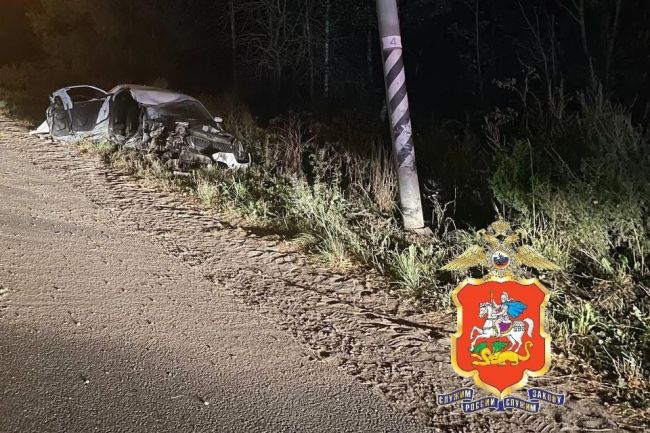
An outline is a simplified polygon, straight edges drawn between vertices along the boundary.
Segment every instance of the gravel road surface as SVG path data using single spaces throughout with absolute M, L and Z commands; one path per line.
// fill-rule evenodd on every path
M 9 291 L 0 302 L 0 390 L 0 433 L 41 432 L 424 432 L 373 392 L 327 363 L 308 361 L 295 341 L 269 321 L 232 298 L 202 276 L 176 262 L 137 233 L 127 233 L 114 226 L 111 217 L 80 194 L 44 173 L 8 149 L 0 149 L 0 284 Z

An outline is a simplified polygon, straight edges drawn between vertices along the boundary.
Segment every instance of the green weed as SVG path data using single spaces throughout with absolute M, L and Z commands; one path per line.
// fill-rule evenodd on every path
M 500 158 L 495 159 L 489 182 L 499 212 L 529 235 L 529 243 L 564 269 L 560 272 L 542 274 L 542 278 L 551 280 L 553 292 L 547 323 L 562 358 L 570 360 L 563 368 L 599 376 L 614 392 L 610 398 L 645 406 L 650 399 L 646 380 L 650 358 L 648 254 L 650 247 L 648 212 L 648 179 L 642 168 L 645 158 L 638 148 L 649 145 L 647 140 L 614 105 L 585 106 L 583 115 L 567 116 L 553 126 L 530 123 L 531 138 L 508 143 L 507 137 L 499 134 Z M 204 206 L 251 222 L 292 232 L 296 243 L 341 271 L 360 266 L 371 268 L 388 277 L 401 294 L 428 308 L 449 311 L 451 307 L 449 293 L 455 283 L 447 274 L 438 272 L 441 266 L 476 241 L 475 230 L 459 230 L 435 195 L 431 200 L 435 236 L 423 239 L 405 235 L 394 215 L 396 193 L 394 168 L 388 154 L 378 149 L 358 153 L 337 143 L 324 143 L 306 132 L 295 116 L 275 123 L 270 130 L 260 130 L 248 119 L 239 127 L 234 127 L 239 115 L 226 118 L 254 153 L 255 166 L 245 171 L 225 171 L 216 167 L 198 169 L 189 176 L 174 176 L 172 168 L 150 155 L 83 143 L 79 145 L 82 152 L 96 152 L 117 168 L 164 188 L 193 196 Z M 586 156 L 579 160 L 558 148 L 567 141 L 576 142 Z M 605 163 L 616 156 L 613 167 Z

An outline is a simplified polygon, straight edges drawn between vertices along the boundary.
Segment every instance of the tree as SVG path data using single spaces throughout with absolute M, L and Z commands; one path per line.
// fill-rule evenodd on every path
M 479 0 L 455 0 L 465 9 L 469 11 L 471 15 L 471 28 L 469 28 L 459 20 L 452 25 L 450 29 L 457 38 L 463 41 L 469 48 L 471 52 L 462 52 L 461 57 L 468 67 L 475 75 L 475 81 L 478 87 L 478 92 L 481 103 L 483 103 L 485 99 L 482 52 L 484 43 L 481 38 L 481 34 L 488 24 L 486 21 L 481 19 L 481 5 Z
M 237 43 L 236 20 L 234 0 L 229 0 L 229 16 L 231 47 L 232 76 L 233 86 L 236 90 L 237 87 L 238 80 L 237 67 Z
M 245 0 L 237 3 L 240 18 L 239 35 L 240 48 L 239 60 L 250 68 L 255 68 L 260 75 L 269 74 L 272 80 L 276 101 L 279 97 L 285 73 L 295 73 L 302 69 L 306 51 L 302 31 L 304 7 L 296 6 L 294 2 L 286 0 Z
M 331 21 L 330 14 L 331 8 L 331 4 L 330 0 L 325 0 L 325 5 L 326 10 L 325 17 L 325 32 L 324 55 L 324 87 L 323 85 L 324 97 L 327 99 L 329 96 L 330 65 L 330 41 Z

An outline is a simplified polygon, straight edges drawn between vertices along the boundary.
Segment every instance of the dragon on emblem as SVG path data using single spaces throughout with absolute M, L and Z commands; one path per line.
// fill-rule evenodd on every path
M 530 357 L 530 349 L 534 343 L 527 341 L 524 346 L 526 354 L 522 355 L 513 351 L 503 351 L 503 349 L 507 344 L 496 340 L 492 346 L 491 350 L 486 343 L 482 343 L 475 347 L 472 354 L 472 358 L 478 358 L 471 364 L 480 366 L 493 365 L 507 365 L 506 362 L 516 365 L 520 362 L 528 360 Z

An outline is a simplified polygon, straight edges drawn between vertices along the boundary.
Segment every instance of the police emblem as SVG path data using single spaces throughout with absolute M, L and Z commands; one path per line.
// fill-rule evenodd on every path
M 535 398 L 531 401 L 507 396 L 526 385 L 528 378 L 544 375 L 549 369 L 551 360 L 551 337 L 545 332 L 544 323 L 545 309 L 550 296 L 548 290 L 535 278 L 523 278 L 524 266 L 540 269 L 556 270 L 560 268 L 545 258 L 528 245 L 515 246 L 521 238 L 522 231 L 512 232 L 509 222 L 499 219 L 484 230 L 478 232 L 479 244 L 470 247 L 458 257 L 443 267 L 444 270 L 461 271 L 477 266 L 487 268 L 490 272 L 482 279 L 466 279 L 452 293 L 452 298 L 457 308 L 457 332 L 451 336 L 451 360 L 454 370 L 463 377 L 473 378 L 476 386 L 492 393 L 496 398 L 483 398 L 480 405 L 467 394 L 468 389 L 438 397 L 439 404 L 448 404 L 459 400 L 463 400 L 463 409 L 467 412 L 487 408 L 502 410 L 521 408 L 534 412 L 539 410 L 539 398 L 555 404 L 563 404 L 564 396 L 537 389 L 532 389 Z

